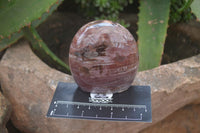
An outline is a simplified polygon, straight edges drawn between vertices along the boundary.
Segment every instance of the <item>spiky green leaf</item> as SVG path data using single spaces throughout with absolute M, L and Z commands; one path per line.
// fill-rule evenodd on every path
M 12 43 L 13 43 L 21 37 L 22 37 L 22 32 L 19 30 L 25 26 L 32 25 L 36 26 L 46 19 L 46 17 L 54 11 L 61 2 L 63 0 L 1 0 L 0 3 L 0 51 L 4 49 L 10 45 Z
M 140 7 L 138 27 L 138 43 L 140 60 L 139 69 L 140 71 L 150 69 L 160 65 L 160 63 L 164 47 L 164 43 L 166 36 L 168 24 L 170 5 L 170 0 L 140 0 Z

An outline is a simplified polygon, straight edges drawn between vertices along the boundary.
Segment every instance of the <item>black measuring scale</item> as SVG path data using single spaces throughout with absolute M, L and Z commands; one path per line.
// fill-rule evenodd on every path
M 58 84 L 51 103 L 46 117 L 68 118 L 81 119 L 103 120 L 116 121 L 127 121 L 148 122 L 152 122 L 151 101 L 151 90 L 149 86 L 132 86 L 127 90 L 123 92 L 114 94 L 109 93 L 105 95 L 84 92 L 79 88 L 77 84 L 73 83 L 69 83 L 59 82 Z

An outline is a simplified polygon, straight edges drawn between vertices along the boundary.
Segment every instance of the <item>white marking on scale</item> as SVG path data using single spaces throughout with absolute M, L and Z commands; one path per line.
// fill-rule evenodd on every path
M 111 110 L 113 110 L 113 107 L 111 107 Z
M 96 119 L 98 117 L 97 113 L 96 115 Z
M 53 116 L 55 113 L 56 109 L 53 110 Z
M 124 118 L 116 118 L 112 117 L 114 118 L 103 117 L 99 117 L 96 115 L 96 119 L 98 117 L 98 119 L 105 119 L 103 120 L 107 119 L 120 120 L 124 120 Z M 135 120 L 133 121 L 138 120 L 142 120 L 142 116 L 141 114 L 140 118 L 127 118 L 127 120 Z M 54 114 L 54 116 L 62 117 L 66 117 L 66 115 L 64 115 Z M 80 116 L 73 115 L 69 115 L 71 116 L 69 117 L 80 118 Z M 84 116 L 84 118 L 93 118 L 95 117 L 89 116 Z
M 67 116 L 69 116 L 69 113 L 67 111 Z
M 78 104 L 77 109 L 79 109 L 79 105 Z
M 68 108 L 68 103 L 66 107 Z
M 136 111 L 134 107 L 133 111 L 135 112 Z
M 111 114 L 110 118 L 114 117 L 113 116 L 113 112 L 111 112 Z
M 125 119 L 127 119 L 127 116 L 125 116 Z
M 89 105 L 88 109 L 90 110 L 91 109 Z
M 124 111 L 124 108 L 122 108 L 122 111 Z
M 55 107 L 59 106 L 57 105 L 56 103 Z
M 53 115 L 54 111 L 52 110 L 50 114 L 51 115 Z
M 100 110 L 102 110 L 101 105 L 99 109 Z
M 54 101 L 54 104 L 56 104 L 56 101 Z
M 82 117 L 83 117 L 84 111 L 82 111 L 81 116 Z
M 147 109 L 145 107 L 145 112 L 147 112 Z

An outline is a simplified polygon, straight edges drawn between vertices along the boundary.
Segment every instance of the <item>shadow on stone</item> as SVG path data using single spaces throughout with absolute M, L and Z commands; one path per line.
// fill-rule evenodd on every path
M 13 124 L 11 120 L 9 120 L 6 125 L 6 127 L 8 131 L 8 133 L 21 133 Z

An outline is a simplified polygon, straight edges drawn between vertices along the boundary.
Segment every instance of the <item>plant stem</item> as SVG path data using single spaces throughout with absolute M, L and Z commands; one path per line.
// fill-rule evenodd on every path
M 194 0 L 187 0 L 187 2 L 185 2 L 185 4 L 177 11 L 180 13 L 182 13 L 185 9 L 189 8 L 191 4 L 193 1 Z

